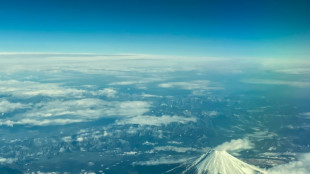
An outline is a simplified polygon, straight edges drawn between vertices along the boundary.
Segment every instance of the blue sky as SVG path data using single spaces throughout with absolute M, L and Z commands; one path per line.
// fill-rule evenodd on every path
M 87 52 L 108 54 L 129 53 L 208 56 L 223 57 L 270 57 L 305 58 L 309 55 L 310 35 L 310 22 L 309 1 L 265 0 L 213 0 L 209 1 L 187 0 L 89 0 L 14 0 L 6 1 L 2 0 L 0 4 L 0 52 L 37 52 Z

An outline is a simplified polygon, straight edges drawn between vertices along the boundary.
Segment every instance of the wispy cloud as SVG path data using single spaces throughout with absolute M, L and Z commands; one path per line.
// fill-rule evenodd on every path
M 142 93 L 141 96 L 145 98 L 162 98 L 162 96 L 150 94 Z
M 59 86 L 61 85 L 54 83 L 42 83 L 30 81 L 25 81 L 9 80 L 7 81 L 0 81 L 0 94 L 7 95 L 12 95 L 17 97 L 26 98 L 27 98 L 40 95 L 44 96 L 55 97 L 79 97 L 84 93 L 87 91 L 71 88 Z
M 298 75 L 309 74 L 310 72 L 309 67 L 310 69 L 310 63 L 309 59 L 273 59 L 267 58 L 269 59 L 261 59 L 256 62 L 260 64 L 261 64 L 265 70 L 272 71 L 277 73 L 288 74 Z
M 105 96 L 109 98 L 115 98 L 117 93 L 119 93 L 113 88 L 104 88 L 104 89 L 93 92 L 90 92 L 94 95 L 100 95 Z
M 0 124 L 12 125 L 16 124 L 39 125 L 49 125 L 53 124 L 60 125 L 78 122 L 92 121 L 93 120 L 104 117 L 118 116 L 125 117 L 130 117 L 134 116 L 141 115 L 148 111 L 150 106 L 150 103 L 139 101 L 108 102 L 103 100 L 92 98 L 86 98 L 88 99 L 73 100 L 61 101 L 63 100 L 58 100 L 47 102 L 42 102 L 34 105 L 32 109 L 24 113 L 16 115 L 8 120 L 2 120 Z
M 219 112 L 215 111 L 210 111 L 206 112 L 208 111 L 203 111 L 202 114 L 203 116 L 214 117 L 218 116 L 219 114 Z
M 27 108 L 30 106 L 27 104 L 17 103 L 13 103 L 3 99 L 1 100 L 0 101 L 0 114 L 3 113 L 3 114 L 6 113 L 11 112 L 17 109 L 22 109 Z
M 197 149 L 195 148 L 189 147 L 185 147 L 169 146 L 159 146 L 155 147 L 151 150 L 146 153 L 155 153 L 157 151 L 172 151 L 182 153 L 184 153 L 188 151 L 197 151 Z
M 132 164 L 135 165 L 151 166 L 156 165 L 171 164 L 175 164 L 187 162 L 190 159 L 188 158 L 179 158 L 165 157 L 161 157 L 157 159 L 153 159 L 146 161 L 133 162 Z
M 310 119 L 310 112 L 303 112 L 305 113 L 300 113 L 300 115 L 304 118 Z
M 72 71 L 90 74 L 99 74 L 115 72 L 115 71 L 124 75 L 128 74 L 128 72 L 154 72 L 158 73 L 163 72 L 187 71 L 194 70 L 203 63 L 204 65 L 215 64 L 221 64 L 224 59 L 216 58 L 199 57 L 194 59 L 192 58 L 176 56 L 158 55 L 132 54 L 126 54 L 104 55 L 87 53 L 83 54 L 65 53 L 0 53 L 0 59 L 2 64 L 0 64 L 0 72 L 12 73 L 26 71 L 55 72 Z M 211 65 L 210 67 L 215 67 L 217 66 Z
M 297 87 L 301 88 L 310 87 L 310 82 L 304 81 L 286 81 L 282 80 L 268 79 L 244 79 L 246 80 L 241 80 L 241 82 L 245 83 L 254 84 L 271 85 L 283 85 Z
M 126 78 L 126 80 L 122 81 L 118 81 L 110 83 L 109 85 L 113 86 L 117 86 L 134 85 L 141 85 L 149 83 L 158 82 L 165 80 L 166 80 L 169 78 L 165 76 L 159 76 L 161 77 L 156 76 L 156 77 L 153 76 L 149 77 L 133 76 L 127 76 L 129 75 L 125 76 Z
M 35 118 L 24 118 L 26 119 L 16 120 L 14 121 L 10 120 L 0 121 L 0 125 L 14 126 L 15 125 L 23 125 L 40 126 L 57 125 L 63 125 L 82 122 L 88 121 L 84 119 L 76 119 L 72 118 L 62 119 L 53 119 Z
M 299 75 L 299 74 L 301 75 L 306 74 L 310 74 L 310 66 L 306 68 L 299 68 L 301 67 L 295 68 L 291 68 L 279 69 L 275 70 L 275 72 L 280 73 L 286 74 L 290 74 Z
M 138 116 L 130 118 L 117 121 L 116 124 L 120 125 L 131 124 L 135 124 L 143 126 L 158 126 L 167 125 L 173 123 L 177 123 L 184 124 L 190 122 L 194 122 L 198 121 L 195 119 L 197 118 L 191 117 L 173 116 L 164 115 L 162 116 Z
M 197 81 L 181 82 L 172 82 L 162 83 L 158 85 L 159 87 L 166 88 L 176 88 L 188 90 L 198 90 L 196 89 L 203 90 L 218 90 L 223 88 L 216 86 L 215 86 L 209 81 L 205 80 L 195 80 Z
M 10 164 L 16 161 L 18 159 L 12 158 L 6 158 L 0 157 L 0 164 Z

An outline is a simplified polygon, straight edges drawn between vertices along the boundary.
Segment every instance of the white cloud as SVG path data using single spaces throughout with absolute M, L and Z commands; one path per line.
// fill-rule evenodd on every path
M 83 137 L 79 137 L 76 139 L 78 142 L 81 142 L 85 139 Z
M 300 155 L 297 161 L 293 161 L 286 164 L 279 165 L 272 168 L 268 170 L 268 174 L 309 174 L 310 172 L 310 153 L 308 153 Z
M 4 158 L 0 157 L 0 164 L 11 164 L 17 160 L 18 159 L 12 158 Z
M 157 143 L 153 143 L 151 142 L 147 141 L 142 144 L 145 145 L 155 146 Z
M 307 112 L 299 114 L 305 118 L 310 119 L 310 112 Z
M 189 151 L 197 151 L 197 149 L 196 148 L 186 147 L 169 146 L 168 146 L 159 146 L 155 147 L 151 150 L 146 153 L 153 153 L 157 151 L 172 151 L 182 153 Z
M 148 111 L 149 103 L 140 101 L 126 101 L 122 102 L 114 101 L 110 102 L 99 99 L 91 98 L 87 98 L 85 99 L 75 100 L 71 100 L 65 101 L 57 100 L 49 102 L 43 102 L 35 105 L 33 109 L 23 114 L 25 116 L 29 118 L 34 117 L 55 117 L 68 115 L 72 116 L 76 116 L 86 118 L 97 118 L 107 116 L 133 116 L 140 115 Z
M 0 125 L 14 126 L 15 125 L 32 125 L 39 126 L 56 125 L 64 125 L 74 123 L 83 122 L 88 120 L 80 119 L 48 119 L 34 118 L 30 119 L 28 118 L 24 118 L 26 119 L 16 120 L 8 120 L 0 121 Z
M 126 85 L 134 85 L 135 84 L 148 83 L 144 81 L 122 81 L 120 82 L 115 82 L 108 84 L 111 85 L 121 85 L 119 86 Z
M 32 109 L 24 113 L 18 114 L 10 118 L 10 120 L 2 120 L 0 124 L 5 125 L 23 124 L 32 125 L 61 125 L 79 122 L 91 121 L 99 118 L 115 116 L 130 117 L 134 116 L 141 115 L 148 111 L 150 106 L 150 103 L 139 101 L 108 102 L 103 100 L 92 98 L 88 98 L 86 99 L 74 100 L 70 100 L 64 101 L 58 100 L 47 102 L 42 102 L 34 105 Z
M 72 142 L 72 137 L 71 136 L 67 136 L 62 138 L 63 141 L 69 143 L 67 142 Z
M 44 172 L 38 171 L 37 174 L 61 174 L 58 172 Z M 85 174 L 89 174 L 87 173 L 85 172 Z M 34 174 L 33 171 L 32 173 Z M 65 173 L 66 173 L 66 172 L 65 171 Z
M 282 80 L 268 79 L 248 79 L 244 80 L 241 80 L 241 82 L 252 84 L 256 84 L 271 85 L 283 85 L 297 87 L 303 88 L 308 87 L 310 87 L 310 82 L 300 81 L 286 81 Z
M 127 155 L 137 155 L 138 153 L 139 152 L 131 151 L 129 152 L 125 152 L 122 154 Z
M 206 80 L 195 80 L 197 81 L 181 82 L 174 82 L 162 83 L 158 85 L 159 87 L 166 88 L 176 88 L 188 90 L 198 90 L 196 89 L 204 90 L 216 90 L 223 89 L 220 87 L 212 86 L 211 82 Z
M 306 74 L 310 74 L 310 69 L 309 67 L 305 68 L 297 67 L 299 68 L 295 68 L 279 69 L 275 70 L 275 72 L 286 74 L 292 74 L 297 75 L 302 74 L 300 75 Z
M 215 117 L 219 115 L 219 112 L 215 111 L 203 111 L 202 114 L 204 116 Z
M 113 55 L 79 54 L 63 54 L 59 53 L 57 54 L 53 53 L 33 54 L 25 53 L 17 54 L 11 53 L 13 54 L 0 54 L 0 58 L 5 58 L 9 57 L 12 59 L 7 59 L 2 62 L 6 63 L 4 67 L 0 65 L 1 70 L 3 70 L 11 72 L 25 70 L 34 70 L 38 71 L 41 70 L 45 71 L 58 70 L 68 70 L 77 71 L 85 73 L 100 73 L 104 72 L 113 71 L 124 72 L 123 75 L 130 71 L 147 72 L 163 72 L 179 70 L 191 70 L 198 64 L 202 62 L 207 63 L 221 61 L 224 59 L 205 58 L 207 57 L 201 58 L 196 60 L 192 58 L 190 60 L 186 57 L 177 57 L 161 55 L 143 55 L 133 54 Z M 16 66 L 16 61 L 18 61 L 19 65 L 28 65 L 26 66 Z M 25 57 L 27 57 L 27 61 L 24 60 Z M 118 63 L 122 61 L 122 64 Z
M 72 88 L 68 88 L 59 86 L 58 84 L 52 83 L 42 83 L 30 81 L 23 81 L 10 80 L 6 81 L 0 81 L 0 94 L 7 95 L 12 95 L 18 97 L 26 98 L 40 95 L 54 97 L 78 97 L 82 95 L 85 91 Z
M 212 117 L 219 115 L 218 114 L 218 112 L 216 111 L 211 111 L 207 114 Z
M 179 145 L 183 143 L 184 142 L 172 141 L 168 141 L 169 144 L 178 144 Z
M 273 59 L 267 58 L 269 59 L 262 59 L 259 61 L 265 69 L 270 71 L 270 70 L 278 73 L 289 74 L 300 75 L 304 74 L 308 74 L 310 73 L 309 66 L 310 68 L 310 63 L 309 59 Z
M 172 116 L 164 115 L 159 117 L 155 116 L 138 116 L 130 118 L 117 121 L 116 124 L 120 125 L 131 124 L 136 124 L 144 126 L 158 126 L 167 125 L 173 123 L 179 123 L 184 124 L 190 122 L 194 122 L 198 121 L 194 117 L 190 117 Z
M 105 96 L 111 98 L 115 98 L 117 93 L 118 92 L 114 89 L 112 88 L 104 88 L 103 90 L 99 90 L 95 92 L 91 93 L 95 95 L 100 95 Z
M 245 150 L 246 150 L 254 148 L 254 144 L 249 141 L 249 140 L 245 138 L 246 139 L 234 139 L 229 142 L 226 142 L 222 144 L 217 146 L 216 148 L 215 146 L 215 150 L 227 151 L 232 152 L 239 152 Z
M 141 85 L 139 86 L 149 83 L 156 82 L 160 81 L 167 80 L 167 77 L 165 76 L 161 76 L 157 77 L 159 76 L 154 77 L 154 76 L 149 77 L 129 76 L 128 75 L 121 78 L 131 79 L 132 80 L 128 80 L 115 82 L 110 83 L 109 85 L 116 86 L 133 85 Z
M 0 113 L 6 113 L 11 112 L 17 109 L 23 109 L 29 107 L 29 105 L 20 103 L 13 103 L 6 100 L 0 100 Z
M 161 157 L 157 159 L 152 159 L 148 161 L 145 161 L 133 162 L 132 165 L 136 165 L 151 166 L 156 165 L 171 164 L 175 164 L 187 162 L 190 159 L 188 158 L 180 158 L 176 159 L 178 158 L 165 157 Z
M 247 138 L 254 139 L 257 141 L 261 141 L 266 139 L 270 139 L 274 138 L 278 136 L 276 133 L 268 131 L 269 130 L 263 130 L 262 128 L 256 127 L 251 128 L 256 131 L 255 132 L 247 134 L 245 134 L 246 139 Z
M 16 52 L 6 53 L 1 52 L 0 55 L 0 72 L 11 73 L 25 71 L 48 72 L 72 71 L 93 74 L 93 73 L 100 74 L 106 73 L 118 75 L 125 75 L 129 72 L 154 72 L 158 73 L 167 72 L 199 70 L 220 73 L 239 73 L 245 68 L 264 68 L 269 70 L 288 69 L 295 69 L 302 68 L 306 70 L 309 66 L 309 60 L 295 59 L 271 59 L 273 58 L 264 59 L 260 58 L 242 59 L 233 58 L 195 57 L 160 55 L 124 54 L 106 55 L 83 53 L 85 54 L 62 53 L 27 53 L 23 52 L 17 53 Z
M 162 96 L 155 95 L 143 93 L 140 95 L 145 98 L 162 98 Z

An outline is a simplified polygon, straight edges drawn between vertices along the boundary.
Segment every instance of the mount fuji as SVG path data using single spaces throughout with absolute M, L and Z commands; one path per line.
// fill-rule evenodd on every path
M 246 163 L 236 158 L 225 151 L 211 150 L 210 151 L 204 154 L 188 166 L 185 171 L 181 172 L 184 174 L 190 173 L 203 174 L 267 174 L 267 172 L 255 166 Z

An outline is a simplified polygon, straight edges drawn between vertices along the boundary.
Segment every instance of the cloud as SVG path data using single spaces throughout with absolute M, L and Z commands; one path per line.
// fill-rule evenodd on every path
M 149 94 L 143 93 L 140 95 L 144 98 L 162 98 L 162 96 Z
M 247 79 L 245 80 L 241 80 L 241 82 L 245 83 L 254 84 L 271 85 L 283 85 L 302 88 L 310 87 L 310 82 L 300 81 L 286 81 L 282 80 L 268 79 Z
M 133 155 L 137 155 L 138 153 L 139 152 L 131 151 L 129 152 L 124 152 L 123 155 L 130 155 L 128 156 Z
M 309 60 L 295 59 L 267 59 L 257 58 L 245 59 L 210 57 L 196 57 L 160 55 L 132 54 L 122 54 L 108 55 L 84 53 L 77 54 L 75 53 L 55 53 L 47 52 L 43 53 L 25 52 L 2 52 L 0 55 L 0 72 L 13 73 L 25 71 L 46 72 L 60 72 L 69 71 L 80 72 L 90 74 L 103 74 L 105 73 L 119 75 L 125 75 L 129 72 L 148 72 L 163 73 L 179 71 L 193 71 L 191 70 L 206 71 L 220 73 L 240 73 L 246 68 L 263 68 L 268 70 L 297 69 L 302 67 L 303 71 L 306 71 L 309 66 Z M 291 70 L 284 70 L 290 72 Z
M 17 160 L 18 159 L 12 158 L 4 158 L 0 157 L 0 164 L 11 164 Z
M 37 171 L 37 174 L 58 174 L 61 172 L 45 172 Z M 90 173 L 84 172 L 84 174 L 92 174 L 94 173 Z M 67 173 L 69 172 L 65 172 L 63 173 Z M 32 173 L 33 173 L 33 172 L 32 171 Z
M 62 71 L 76 71 L 86 73 L 91 73 L 102 74 L 103 72 L 114 71 L 124 72 L 123 75 L 130 71 L 149 72 L 172 72 L 181 70 L 188 71 L 197 69 L 199 65 L 201 69 L 219 67 L 218 65 L 223 65 L 223 61 L 228 60 L 222 58 L 196 57 L 175 56 L 163 55 L 130 54 L 124 54 L 106 55 L 83 53 L 85 54 L 63 53 L 27 53 L 23 52 L 17 53 L 12 52 L 10 53 L 2 53 L 0 55 L 1 62 L 0 67 L 0 72 L 6 72 L 11 73 L 23 71 L 43 71 L 47 72 L 55 70 Z M 230 60 L 229 66 L 220 68 L 225 70 L 232 66 Z
M 149 103 L 140 101 L 126 101 L 122 102 L 114 101 L 110 102 L 99 99 L 91 98 L 84 99 L 76 100 L 71 100 L 65 101 L 57 100 L 45 103 L 40 103 L 35 106 L 34 109 L 22 115 L 29 117 L 55 117 L 68 115 L 72 116 L 76 116 L 86 118 L 97 118 L 107 116 L 133 116 L 140 115 L 148 111 Z
M 222 144 L 217 146 L 216 148 L 215 146 L 215 150 L 227 151 L 232 152 L 239 152 L 245 150 L 251 149 L 254 148 L 254 144 L 252 143 L 247 139 L 234 139 L 229 142 L 226 142 Z
M 138 116 L 122 120 L 119 120 L 115 123 L 119 125 L 131 124 L 135 124 L 143 126 L 158 126 L 167 125 L 173 123 L 179 123 L 184 124 L 190 122 L 194 122 L 198 121 L 193 117 L 189 117 L 173 116 L 164 115 L 159 117 L 155 116 Z
M 43 126 L 44 125 L 61 125 L 79 122 L 91 121 L 99 118 L 115 116 L 130 117 L 134 116 L 141 115 L 148 111 L 150 106 L 150 103 L 139 101 L 124 101 L 120 102 L 116 101 L 110 102 L 99 99 L 91 98 L 87 98 L 85 99 L 73 100 L 61 101 L 63 100 L 58 100 L 46 102 L 42 102 L 34 105 L 32 109 L 28 111 L 14 116 L 8 119 L 11 120 L 2 120 L 0 124 L 7 125 L 22 124 Z
M 218 90 L 223 88 L 219 87 L 211 86 L 211 82 L 206 80 L 195 80 L 197 81 L 183 82 L 174 82 L 162 83 L 158 85 L 159 87 L 166 88 L 176 88 L 188 90 L 195 90 L 199 89 L 200 90 Z
M 306 74 L 310 74 L 310 67 L 304 68 L 297 67 L 299 68 L 295 68 L 281 69 L 280 69 L 274 71 L 278 73 L 288 74 L 301 75 Z
M 153 147 L 155 148 L 151 150 L 146 153 L 153 153 L 157 151 L 172 151 L 182 153 L 184 153 L 188 151 L 197 151 L 197 149 L 195 148 L 188 147 L 184 147 L 168 146 L 160 146 L 156 147 Z
M 111 85 L 116 85 L 114 86 L 121 85 L 119 86 L 127 85 L 131 85 L 138 84 L 149 83 L 146 81 L 122 81 L 120 82 L 115 82 L 108 84 Z
M 117 91 L 115 89 L 111 88 L 104 88 L 103 90 L 99 90 L 95 92 L 91 93 L 94 95 L 100 95 L 105 96 L 109 98 L 115 98 L 117 93 Z
M 310 119 L 310 112 L 306 112 L 304 113 L 299 114 L 304 117 L 302 118 L 305 118 Z
M 310 172 L 310 153 L 307 153 L 300 155 L 297 161 L 293 161 L 286 164 L 279 165 L 272 168 L 268 170 L 268 174 L 309 174 Z
M 63 141 L 69 143 L 67 142 L 72 142 L 73 141 L 71 136 L 66 136 L 62 138 Z
M 30 105 L 19 103 L 13 103 L 6 100 L 0 100 L 0 113 L 6 113 L 14 111 L 14 110 L 28 108 L 29 106 Z
M 254 139 L 257 141 L 260 141 L 268 139 L 270 139 L 274 138 L 278 136 L 276 133 L 268 131 L 269 130 L 264 130 L 261 128 L 256 128 L 258 127 L 252 129 L 256 130 L 257 131 L 247 134 L 243 135 L 247 138 Z
M 259 60 L 260 64 L 265 68 L 263 69 L 270 71 L 270 70 L 277 73 L 289 74 L 298 75 L 308 74 L 310 73 L 309 66 L 310 68 L 310 63 L 309 59 L 273 59 L 267 58 L 269 59 L 263 59 Z
M 39 95 L 53 97 L 78 97 L 87 91 L 72 88 L 68 88 L 59 86 L 59 84 L 53 83 L 42 83 L 30 81 L 23 81 L 9 80 L 7 81 L 0 81 L 0 94 L 5 95 L 12 95 L 17 97 L 26 98 L 37 96 Z
M 15 125 L 32 125 L 39 126 L 56 125 L 63 125 L 82 122 L 88 121 L 84 119 L 37 119 L 31 119 L 25 118 L 27 119 L 23 119 L 15 121 L 8 120 L 0 122 L 0 125 L 14 126 Z
M 219 115 L 219 112 L 215 111 L 203 111 L 202 114 L 204 116 L 215 117 Z
M 165 76 L 159 76 L 161 77 L 155 76 L 145 77 L 129 76 L 128 75 L 124 76 L 126 79 L 125 81 L 121 81 L 115 82 L 110 83 L 109 85 L 119 86 L 132 85 L 141 85 L 149 83 L 157 82 L 165 80 L 167 80 L 167 77 Z M 127 80 L 130 79 L 132 80 Z
M 149 166 L 159 165 L 168 164 L 175 164 L 187 162 L 190 159 L 188 158 L 177 158 L 179 159 L 168 157 L 161 157 L 157 159 L 152 159 L 148 161 L 145 161 L 133 162 L 132 165 L 136 165 Z

